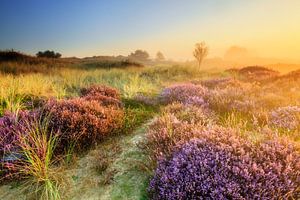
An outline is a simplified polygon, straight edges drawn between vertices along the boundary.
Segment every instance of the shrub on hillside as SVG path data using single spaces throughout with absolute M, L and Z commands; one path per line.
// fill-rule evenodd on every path
M 280 77 L 280 79 L 286 79 L 295 80 L 299 80 L 300 78 L 300 69 L 294 71 L 292 71 L 287 74 Z
M 203 98 L 206 94 L 207 93 L 207 89 L 200 85 L 196 85 L 191 83 L 186 83 L 188 84 L 179 84 L 173 85 L 164 89 L 161 93 L 160 97 L 162 103 L 167 104 L 177 101 L 181 103 L 185 103 L 192 98 L 195 97 Z
M 248 66 L 250 67 L 245 67 L 241 69 L 240 69 L 238 73 L 244 77 L 248 80 L 255 81 L 260 81 L 272 78 L 279 76 L 279 72 L 271 69 L 265 68 L 267 67 L 255 66 Z
M 122 126 L 123 118 L 124 113 L 122 109 L 112 106 L 107 107 L 102 105 L 98 102 L 94 100 L 88 101 L 83 98 L 75 98 L 77 99 L 63 100 L 52 100 L 48 102 L 45 106 L 45 111 L 50 114 L 50 127 L 56 132 L 60 132 L 60 140 L 58 149 L 62 150 L 63 149 L 68 147 L 76 142 L 76 147 L 81 148 L 86 148 L 100 140 L 112 132 L 116 130 Z
M 276 109 L 271 111 L 269 114 L 269 125 L 274 127 L 287 129 L 290 130 L 294 130 L 300 127 L 300 107 L 296 106 L 287 106 L 285 107 L 280 107 Z
M 194 139 L 185 144 L 168 159 L 161 160 L 151 181 L 149 189 L 152 199 L 243 199 L 284 199 L 293 198 L 298 199 L 300 196 L 299 185 L 300 187 L 300 159 L 299 154 L 292 145 L 279 141 L 273 141 L 261 144 L 256 146 L 238 137 L 230 130 L 226 130 L 222 128 L 218 128 L 205 131 L 198 135 L 198 139 Z

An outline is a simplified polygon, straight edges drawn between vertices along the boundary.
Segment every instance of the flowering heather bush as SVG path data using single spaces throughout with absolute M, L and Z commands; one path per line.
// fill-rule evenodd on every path
M 18 160 L 18 156 L 19 158 L 18 152 L 20 149 L 20 137 L 19 139 L 20 134 L 26 135 L 29 126 L 37 119 L 39 115 L 37 111 L 21 111 L 17 114 L 11 113 L 7 113 L 2 117 L 0 119 L 0 180 L 1 177 L 6 179 L 14 177 L 15 169 L 15 165 Z
M 153 178 L 150 183 L 149 189 L 152 199 L 243 199 L 277 199 L 300 198 L 300 157 L 292 145 L 279 141 L 273 141 L 260 144 L 256 146 L 236 136 L 230 129 L 216 128 L 200 132 L 198 137 L 185 144 L 168 159 L 161 160 Z
M 116 130 L 122 126 L 123 118 L 124 113 L 123 110 L 113 106 L 107 107 L 100 105 L 96 100 L 88 101 L 83 98 L 75 98 L 77 99 L 63 100 L 57 100 L 59 101 L 52 100 L 47 103 L 45 107 L 45 111 L 50 114 L 50 128 L 56 132 L 60 132 L 60 136 L 59 149 L 67 148 L 72 142 L 76 142 L 76 147 L 85 148 L 99 140 L 103 139 L 103 137 Z
M 221 112 L 228 111 L 236 109 L 237 110 L 253 109 L 252 105 L 253 106 L 256 107 L 255 102 L 253 97 L 259 93 L 259 91 L 260 87 L 254 84 L 239 82 L 241 81 L 228 81 L 225 85 L 220 84 L 219 86 L 207 93 L 206 99 L 212 109 Z
M 16 114 L 12 113 L 5 113 L 5 115 L 4 116 L 0 118 L 0 157 L 1 159 L 5 156 L 6 152 L 9 153 L 17 149 L 18 138 L 15 132 L 26 132 L 27 123 L 33 122 L 33 121 L 37 119 L 39 115 L 37 111 L 20 111 Z
M 175 116 L 179 121 L 184 122 L 191 124 L 198 124 L 207 126 L 208 125 L 214 124 L 216 120 L 216 116 L 215 115 L 212 111 L 207 108 L 205 108 L 197 106 L 190 105 L 186 105 L 179 103 L 173 103 L 166 106 L 163 110 L 163 112 L 171 114 Z
M 207 89 L 200 85 L 196 85 L 191 83 L 186 83 L 188 84 L 179 84 L 173 85 L 164 89 L 161 94 L 160 96 L 162 103 L 167 104 L 177 101 L 181 103 L 185 103 L 186 101 L 192 97 L 203 97 L 207 93 Z
M 290 130 L 294 130 L 300 127 L 300 107 L 296 106 L 287 106 L 285 107 L 280 107 L 270 112 L 269 117 L 269 122 L 270 126 L 287 129 Z
M 155 166 L 158 159 L 162 157 L 168 157 L 173 151 L 177 146 L 184 143 L 192 138 L 197 137 L 197 131 L 202 130 L 205 126 L 209 127 L 214 125 L 216 120 L 214 113 L 209 110 L 194 106 L 188 106 L 178 103 L 174 103 L 167 106 L 163 109 L 163 115 L 155 119 L 150 125 L 148 131 L 146 135 L 146 140 L 140 143 L 139 147 L 147 154 L 149 155 L 153 165 Z
M 120 95 L 118 91 L 116 89 L 103 85 L 93 85 L 89 87 L 81 89 L 81 92 L 82 96 L 96 96 L 100 94 L 101 95 L 114 98 L 115 99 L 120 99 Z
M 155 168 L 157 161 L 162 158 L 167 157 L 173 152 L 177 145 L 182 144 L 194 137 L 194 129 L 199 125 L 193 125 L 179 121 L 173 114 L 167 113 L 156 119 L 150 124 L 145 140 L 139 143 L 139 147 L 147 156 L 148 154 L 152 165 L 151 167 Z
M 122 104 L 120 100 L 120 95 L 118 91 L 116 89 L 102 85 L 94 85 L 88 88 L 84 88 L 81 90 L 82 98 L 83 98 L 88 101 L 90 101 L 94 100 L 98 102 L 102 105 L 105 106 L 109 106 L 109 105 L 118 107 L 122 107 Z
M 202 97 L 194 96 L 187 98 L 187 100 L 183 103 L 186 105 L 198 106 L 199 107 L 208 108 L 209 104 L 206 102 L 205 101 Z
M 89 95 L 82 97 L 84 100 L 91 101 L 97 101 L 100 105 L 105 106 L 113 106 L 121 108 L 123 106 L 121 101 L 118 99 L 111 97 L 105 96 L 100 94 L 97 94 L 93 95 Z

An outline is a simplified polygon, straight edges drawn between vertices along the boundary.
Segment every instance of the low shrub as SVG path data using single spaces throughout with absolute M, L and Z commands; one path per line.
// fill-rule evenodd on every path
M 93 85 L 91 86 L 86 88 L 82 88 L 81 91 L 81 93 L 83 97 L 88 96 L 93 96 L 102 95 L 107 97 L 111 97 L 116 99 L 120 99 L 120 95 L 118 91 L 116 89 L 103 85 Z
M 287 106 L 285 107 L 280 107 L 276 109 L 271 111 L 269 114 L 269 125 L 277 128 L 281 128 L 290 130 L 294 130 L 300 127 L 300 107 L 296 106 Z
M 39 115 L 37 111 L 19 111 L 17 114 L 8 112 L 4 114 L 4 116 L 0 118 L 0 158 L 5 159 L 6 155 L 6 151 L 8 153 L 14 152 L 18 147 L 17 142 L 18 144 L 18 138 L 17 134 L 14 133 L 19 132 L 24 132 L 25 134 L 27 127 L 27 123 L 30 123 L 38 118 L 38 114 Z
M 215 128 L 200 132 L 198 137 L 185 144 L 168 159 L 161 160 L 150 184 L 149 189 L 152 199 L 258 199 L 298 199 L 300 196 L 300 159 L 299 154 L 291 144 L 276 140 L 254 145 L 241 138 L 237 137 L 231 129 Z M 189 132 L 180 132 L 184 134 Z
M 245 67 L 241 69 L 240 69 L 238 73 L 242 76 L 246 78 L 246 80 L 255 81 L 262 81 L 270 79 L 273 79 L 279 76 L 280 73 L 271 69 L 265 68 L 267 67 L 255 66 L 248 66 L 250 67 Z
M 227 77 L 225 78 L 216 78 L 205 80 L 204 80 L 200 82 L 201 84 L 202 85 L 208 88 L 214 88 L 222 84 L 225 84 L 233 80 L 231 79 L 233 78 L 229 78 Z
M 91 101 L 96 101 L 101 105 L 106 107 L 109 106 L 117 107 L 121 108 L 123 106 L 122 102 L 118 99 L 112 97 L 106 96 L 100 94 L 96 94 L 94 95 L 89 95 L 82 97 L 84 100 Z
M 83 98 L 74 98 L 76 99 L 64 100 L 51 100 L 45 105 L 45 109 L 46 113 L 50 113 L 50 122 L 49 126 L 56 132 L 60 132 L 60 140 L 58 149 L 62 150 L 68 147 L 75 142 L 77 148 L 86 148 L 95 143 L 122 126 L 124 113 L 122 109 L 112 106 L 105 107 L 98 102 L 94 100 L 88 101 Z
M 208 126 L 214 124 L 216 120 L 216 116 L 214 112 L 205 107 L 201 107 L 193 105 L 186 105 L 179 103 L 172 103 L 163 108 L 163 113 L 168 113 L 174 115 L 179 121 L 190 124 L 199 124 L 204 126 Z
M 102 105 L 105 106 L 111 106 L 122 107 L 122 103 L 120 100 L 120 96 L 119 92 L 115 89 L 104 85 L 93 85 L 87 88 L 83 88 L 81 91 L 81 94 L 82 98 L 88 101 L 96 101 Z
M 210 108 L 218 112 L 235 111 L 233 110 L 242 112 L 246 111 L 249 112 L 255 109 L 257 105 L 254 101 L 254 97 L 258 95 L 260 88 L 258 85 L 249 83 L 244 83 L 236 80 L 232 80 L 225 83 L 225 82 L 220 84 L 214 89 L 209 91 L 205 97 L 205 99 L 209 104 Z
M 200 85 L 196 85 L 191 83 L 188 83 L 184 84 L 179 84 L 173 85 L 164 89 L 161 93 L 160 98 L 162 103 L 167 104 L 178 101 L 178 102 L 182 103 L 186 103 L 190 98 L 195 97 L 203 98 L 206 94 L 207 93 L 207 89 L 204 87 Z
M 21 150 L 20 143 L 20 137 L 22 133 L 25 136 L 28 132 L 29 128 L 39 117 L 39 113 L 36 111 L 19 111 L 17 114 L 13 113 L 7 113 L 2 117 L 0 119 L 0 180 L 6 180 L 11 179 L 17 177 L 15 164 L 18 163 L 21 157 L 20 150 Z
M 215 122 L 212 114 L 208 111 L 206 111 L 198 107 L 194 107 L 186 106 L 182 104 L 177 103 L 168 106 L 163 110 L 163 115 L 155 119 L 150 125 L 147 132 L 145 141 L 139 143 L 139 147 L 144 153 L 148 155 L 151 163 L 152 167 L 155 167 L 158 160 L 164 157 L 168 157 L 174 150 L 179 145 L 184 143 L 192 138 L 197 137 L 198 131 L 203 129 L 207 126 L 213 126 Z

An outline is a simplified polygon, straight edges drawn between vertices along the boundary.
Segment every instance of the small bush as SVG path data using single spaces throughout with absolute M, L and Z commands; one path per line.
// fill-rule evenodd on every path
M 298 199 L 300 196 L 299 185 L 300 187 L 300 159 L 299 154 L 292 145 L 279 141 L 273 141 L 260 144 L 256 146 L 236 136 L 232 131 L 219 128 L 217 129 L 205 131 L 198 135 L 198 139 L 195 139 L 182 146 L 180 150 L 175 152 L 170 159 L 166 159 L 161 161 L 150 184 L 149 190 L 153 199 L 258 199 L 284 199 L 293 198 Z
M 2 117 L 0 119 L 0 167 L 1 171 L 0 175 L 0 179 L 6 180 L 18 177 L 16 169 L 16 163 L 20 162 L 21 157 L 20 150 L 21 150 L 20 143 L 20 137 L 22 133 L 25 136 L 28 132 L 30 127 L 39 117 L 39 113 L 36 111 L 20 111 L 16 114 L 12 113 L 7 113 Z
M 201 84 L 202 85 L 208 88 L 214 88 L 222 84 L 225 84 L 233 80 L 231 79 L 233 78 L 216 78 L 212 79 L 204 80 L 200 82 Z
M 89 87 L 81 89 L 81 94 L 82 98 L 88 101 L 96 101 L 102 105 L 105 106 L 111 106 L 122 107 L 122 103 L 120 100 L 120 96 L 119 92 L 115 89 L 104 85 L 93 85 Z
M 164 113 L 168 113 L 174 115 L 179 121 L 190 124 L 199 124 L 205 126 L 215 124 L 216 118 L 216 117 L 215 113 L 210 110 L 206 108 L 201 107 L 192 105 L 186 105 L 178 103 L 172 103 L 165 107 L 163 110 Z
M 173 85 L 164 89 L 161 94 L 160 96 L 162 103 L 167 104 L 177 101 L 181 103 L 185 103 L 188 100 L 193 97 L 202 97 L 202 98 L 206 95 L 207 89 L 200 85 L 196 85 L 191 83 L 186 83 L 188 84 L 181 84 Z
M 74 141 L 77 148 L 86 148 L 95 143 L 122 126 L 124 113 L 122 109 L 110 106 L 108 107 L 103 106 L 94 100 L 88 101 L 83 98 L 75 98 L 77 99 L 63 100 L 52 100 L 47 103 L 45 107 L 46 112 L 50 114 L 50 127 L 57 132 L 60 132 L 60 136 L 59 149 L 63 149 L 70 146 Z
M 252 97 L 258 94 L 260 88 L 257 84 L 245 83 L 235 80 L 230 81 L 219 84 L 215 89 L 209 91 L 205 97 L 205 99 L 209 104 L 210 108 L 221 113 L 229 111 L 238 111 L 242 112 L 246 111 L 246 113 L 251 111 L 255 109 L 257 105 L 254 102 Z
M 16 114 L 12 113 L 5 113 L 3 117 L 0 118 L 0 158 L 5 159 L 6 156 L 9 156 L 5 153 L 11 154 L 9 153 L 16 151 L 18 147 L 17 142 L 18 144 L 18 138 L 16 132 L 26 132 L 26 123 L 30 123 L 38 118 L 38 112 L 34 111 L 20 111 Z
M 288 106 L 286 107 L 280 107 L 274 110 L 269 113 L 269 125 L 274 127 L 286 129 L 290 130 L 294 130 L 300 127 L 300 107 L 296 106 Z
M 83 97 L 88 96 L 93 96 L 102 95 L 107 97 L 111 97 L 119 100 L 120 99 L 120 95 L 118 91 L 116 89 L 103 85 L 92 85 L 92 86 L 85 88 L 81 89 L 81 93 Z
M 189 107 L 176 103 L 178 104 L 173 104 L 166 107 L 162 116 L 155 119 L 150 125 L 147 132 L 146 136 L 146 140 L 140 143 L 139 147 L 145 154 L 149 155 L 150 160 L 153 167 L 155 167 L 157 160 L 158 160 L 164 157 L 168 157 L 174 150 L 179 145 L 184 143 L 192 138 L 197 137 L 198 131 L 203 129 L 207 126 L 212 126 L 214 123 L 214 118 L 210 115 L 208 111 L 205 111 L 200 108 L 196 107 Z
M 240 69 L 238 73 L 244 77 L 248 80 L 255 81 L 261 81 L 278 77 L 279 76 L 279 72 L 271 69 L 265 68 L 267 67 L 255 66 L 248 66 L 250 67 L 245 67 L 241 69 Z

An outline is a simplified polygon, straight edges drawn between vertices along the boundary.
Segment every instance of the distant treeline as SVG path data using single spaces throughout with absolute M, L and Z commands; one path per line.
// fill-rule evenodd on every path
M 60 58 L 62 54 L 47 50 L 43 52 L 39 52 L 34 56 L 29 55 L 19 52 L 12 50 L 6 50 L 4 51 L 0 51 L 0 73 L 17 75 L 21 74 L 32 73 L 51 73 L 54 69 L 63 68 L 77 68 L 88 69 L 103 68 L 107 69 L 112 68 L 140 67 L 144 67 L 141 63 L 134 61 L 128 59 L 128 57 L 120 56 L 115 57 L 113 56 L 98 56 L 83 58 L 82 59 L 74 57 L 70 58 Z

